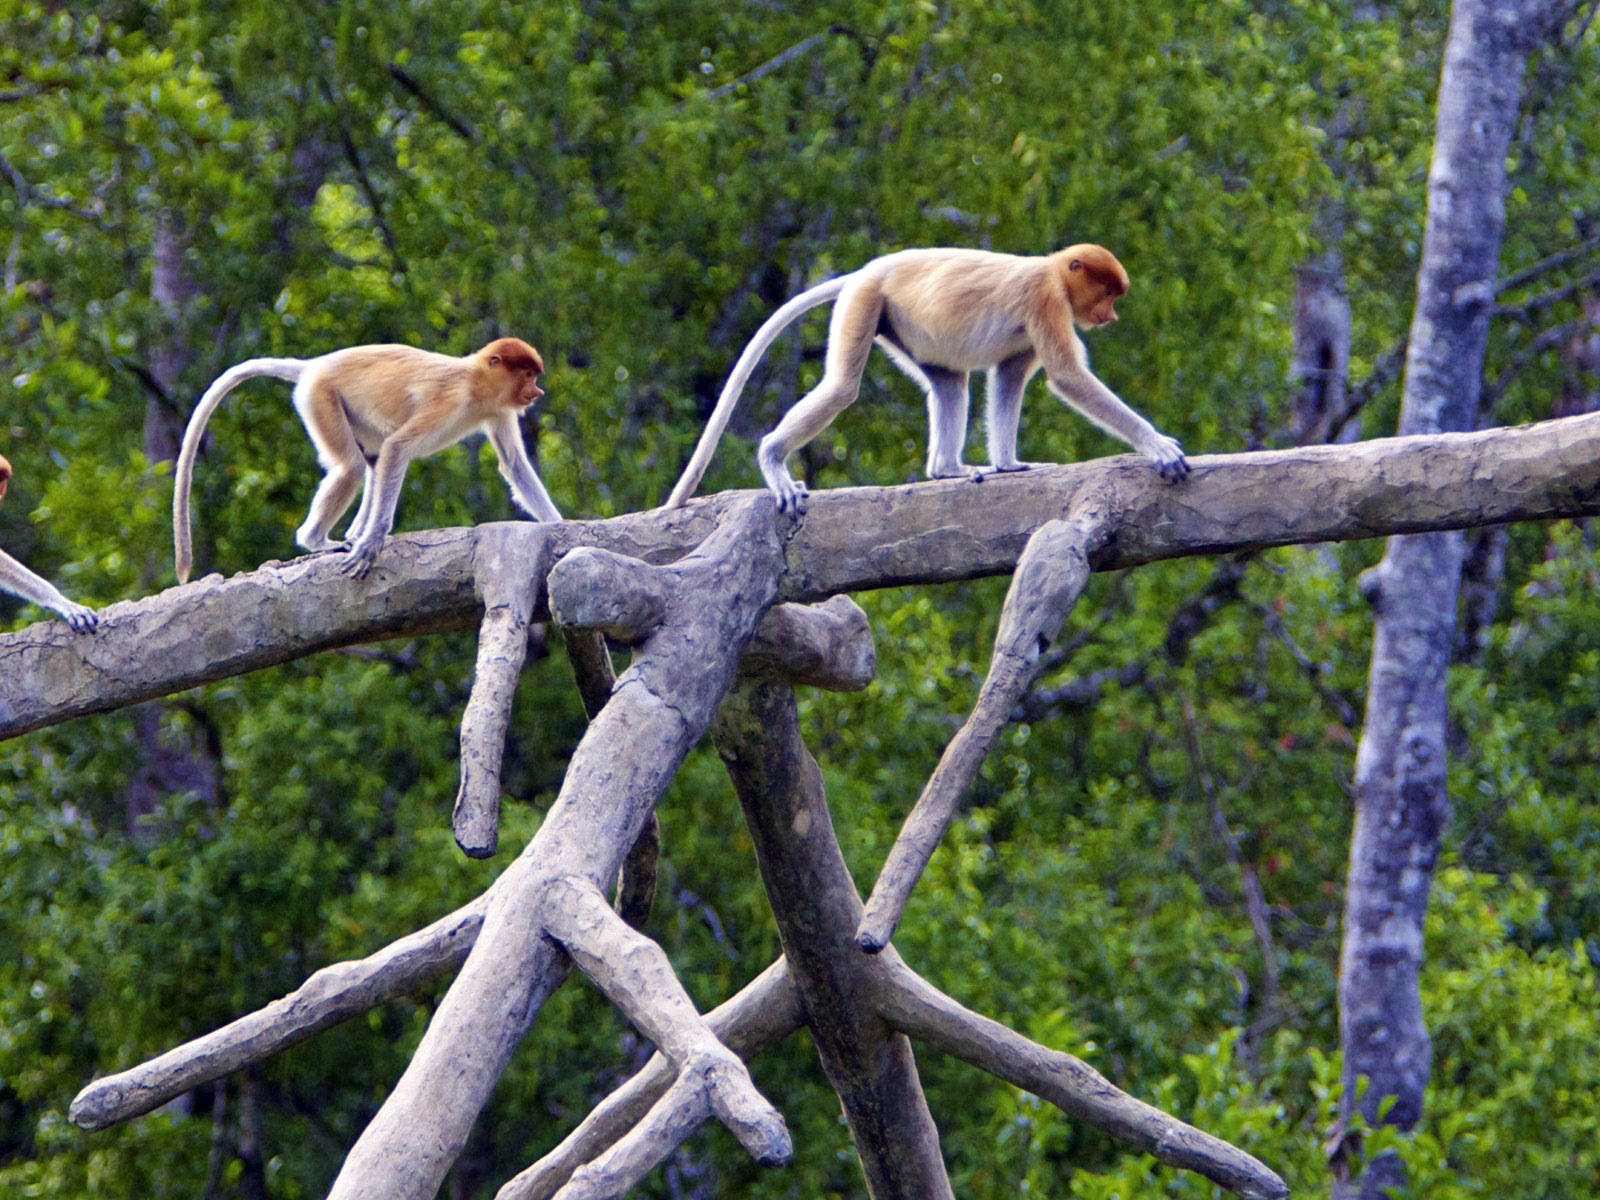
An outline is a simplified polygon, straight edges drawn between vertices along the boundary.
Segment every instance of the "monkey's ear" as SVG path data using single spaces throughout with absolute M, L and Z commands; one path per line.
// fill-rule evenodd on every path
M 1078 258 L 1075 258 L 1069 261 L 1069 271 L 1076 272 L 1081 270 L 1083 266 L 1082 260 Z
M 494 366 L 500 365 L 502 360 L 500 355 L 496 354 L 490 356 L 488 360 L 489 365 Z

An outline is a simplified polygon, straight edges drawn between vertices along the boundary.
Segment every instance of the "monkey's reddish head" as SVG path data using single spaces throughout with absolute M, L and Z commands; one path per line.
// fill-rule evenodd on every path
M 1122 265 L 1108 249 L 1094 244 L 1079 244 L 1060 251 L 1057 257 L 1062 266 L 1063 279 L 1073 311 L 1074 321 L 1082 327 L 1092 327 L 1117 321 L 1114 302 L 1129 291 L 1129 277 Z
M 494 340 L 479 351 L 480 355 L 490 367 L 508 372 L 515 382 L 514 403 L 521 407 L 526 407 L 545 394 L 536 381 L 538 376 L 544 372 L 544 363 L 539 353 L 534 347 L 518 338 L 506 337 Z
M 4 498 L 13 472 L 11 465 L 4 456 L 0 456 L 0 499 Z

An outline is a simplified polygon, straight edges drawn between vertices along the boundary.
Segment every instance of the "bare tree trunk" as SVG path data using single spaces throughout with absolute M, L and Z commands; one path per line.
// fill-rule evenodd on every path
M 724 701 L 713 732 L 743 807 L 787 959 L 793 969 L 823 1069 L 839 1097 L 873 1200 L 939 1200 L 953 1197 L 941 1154 L 938 1132 L 923 1095 L 910 1040 L 872 1012 L 870 977 L 853 937 L 863 906 L 836 841 L 819 769 L 800 735 L 794 690 L 782 683 L 740 682 Z
M 178 455 L 184 420 L 172 399 L 193 354 L 186 335 L 185 314 L 200 290 L 183 262 L 188 239 L 165 219 L 155 226 L 150 293 L 164 325 L 150 348 L 150 370 L 143 429 L 143 449 L 149 463 L 172 461 Z M 220 753 L 197 723 L 191 730 L 169 720 L 169 706 L 152 704 L 140 707 L 134 716 L 134 737 L 141 760 L 124 797 L 129 835 L 141 838 L 161 837 L 161 830 L 149 827 L 147 819 L 157 812 L 164 797 L 178 791 L 192 790 L 211 808 L 220 797 Z M 146 562 L 143 571 L 145 581 L 154 581 L 162 569 L 157 562 Z
M 1404 1181 L 1403 1165 L 1391 1154 L 1366 1163 L 1344 1126 L 1358 1107 L 1365 1121 L 1412 1129 L 1421 1115 L 1432 1050 L 1419 1000 L 1423 923 L 1442 831 L 1447 822 L 1445 686 L 1454 638 L 1463 553 L 1459 532 L 1391 538 L 1383 562 L 1364 576 L 1361 584 L 1376 613 L 1367 709 L 1354 778 L 1355 821 L 1346 894 L 1339 994 L 1343 1068 L 1340 1135 L 1333 1140 L 1334 1196 L 1379 1200 Z M 1467 430 L 1476 426 L 1483 359 L 1504 219 L 1505 161 L 1517 113 L 1525 62 L 1548 8 L 1541 0 L 1456 0 L 1445 52 L 1429 187 L 1427 228 L 1407 360 L 1400 427 L 1402 435 Z
M 1343 199 L 1331 195 L 1319 205 L 1311 229 L 1323 248 L 1306 258 L 1296 270 L 1293 316 L 1293 345 L 1290 374 L 1297 386 L 1291 426 L 1296 443 L 1309 444 L 1328 440 L 1331 418 L 1343 409 L 1348 388 L 1348 368 L 1351 334 L 1351 317 L 1341 245 L 1344 228 Z M 1340 441 L 1353 440 L 1360 428 L 1354 419 L 1340 431 Z

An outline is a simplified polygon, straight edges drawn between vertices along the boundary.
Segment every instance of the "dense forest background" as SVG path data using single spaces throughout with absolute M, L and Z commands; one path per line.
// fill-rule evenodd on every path
M 170 460 L 193 400 L 232 361 L 388 340 L 461 354 L 500 333 L 527 337 L 546 355 L 548 396 L 526 433 L 556 501 L 569 516 L 609 516 L 662 501 L 737 350 L 769 311 L 801 287 L 899 246 L 953 244 L 1037 254 L 1077 240 L 1108 244 L 1133 275 L 1120 324 L 1091 338 L 1097 372 L 1192 454 L 1285 444 L 1306 432 L 1291 366 L 1297 272 L 1339 249 L 1350 308 L 1351 437 L 1392 433 L 1399 399 L 1394 364 L 1412 309 L 1447 4 L 1270 2 L 606 3 L 29 3 L 0 0 L 1 449 L 17 468 L 0 542 L 79 600 L 101 606 L 171 585 Z M 101 1134 L 76 1131 L 63 1114 L 81 1084 L 271 1001 L 323 963 L 363 954 L 475 896 L 537 826 L 585 720 L 553 631 L 523 679 L 503 776 L 509 797 L 498 860 L 467 861 L 449 836 L 458 725 L 473 667 L 470 635 L 389 643 L 328 655 L 0 745 L 0 1194 L 45 1197 L 319 1196 L 421 1036 L 435 995 L 388 1006 L 174 1107 Z M 1367 543 L 1172 563 L 1098 577 L 914 899 L 895 945 L 937 986 L 1267 1161 L 1301 1194 L 1326 1194 L 1337 1103 L 1339 921 L 1372 618 L 1355 582 L 1383 548 Z M 1430 914 L 1422 999 L 1434 1040 L 1433 1082 L 1419 1129 L 1368 1139 L 1403 1155 L 1412 1193 L 1440 1200 L 1588 1195 L 1600 1189 L 1600 814 L 1600 600 L 1591 530 L 1566 523 L 1473 534 L 1451 693 L 1453 822 Z M 1600 407 L 1600 35 L 1586 25 L 1533 56 L 1511 162 L 1502 278 L 1538 267 L 1503 295 L 1485 373 L 1493 420 L 1504 424 Z M 846 853 L 864 889 L 978 687 L 1006 581 L 860 595 L 877 635 L 879 679 L 865 694 L 802 700 Z M 959 1196 L 969 1198 L 1210 1196 L 1213 1185 L 1136 1158 L 1029 1097 L 926 1053 L 919 1062 Z M 722 1000 L 779 953 L 731 786 L 708 747 L 693 756 L 664 802 L 664 888 L 649 924 L 702 1008 Z M 451 1197 L 481 1197 L 549 1147 L 648 1052 L 604 1000 L 577 984 L 552 997 L 449 1182 Z M 316 468 L 281 383 L 257 383 L 223 408 L 196 476 L 198 566 L 231 573 L 291 555 Z M 807 1044 L 790 1043 L 753 1067 L 796 1135 L 793 1164 L 763 1172 L 721 1131 L 699 1135 L 644 1190 L 656 1197 L 863 1195 L 846 1128 Z M 800 457 L 814 488 L 921 478 L 922 397 L 876 356 L 860 403 Z M 410 469 L 397 529 L 464 524 L 514 515 L 487 446 L 474 442 Z M 748 440 L 819 375 L 823 317 L 775 348 L 734 429 Z M 1023 424 L 1023 458 L 1066 461 L 1120 449 L 1035 386 Z M 733 438 L 701 490 L 757 485 L 749 441 Z M 5 629 L 42 617 L 0 597 Z

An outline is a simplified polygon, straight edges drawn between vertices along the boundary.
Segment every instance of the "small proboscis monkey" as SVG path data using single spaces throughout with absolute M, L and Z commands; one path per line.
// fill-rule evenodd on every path
M 788 474 L 786 458 L 816 436 L 856 399 L 872 343 L 881 344 L 899 368 L 927 392 L 930 430 L 927 473 L 930 478 L 971 477 L 1029 468 L 1015 456 L 1021 401 L 1027 382 L 1042 365 L 1051 391 L 1098 426 L 1154 461 L 1162 478 L 1180 480 L 1189 472 L 1181 447 L 1125 404 L 1088 369 L 1086 352 L 1074 326 L 1090 328 L 1117 320 L 1113 304 L 1129 290 L 1128 274 L 1110 250 L 1080 243 L 1047 256 L 1024 257 L 969 249 L 918 249 L 889 254 L 792 298 L 761 326 L 738 360 L 687 468 L 667 502 L 668 509 L 684 504 L 698 485 L 744 386 L 763 353 L 786 327 L 810 309 L 836 299 L 829 330 L 823 378 L 761 442 L 756 461 L 783 512 L 804 513 L 808 489 Z M 962 460 L 968 413 L 968 372 L 988 369 L 986 420 L 990 467 L 969 469 Z
M 37 605 L 54 610 L 66 619 L 72 629 L 81 633 L 94 631 L 98 622 L 97 614 L 89 608 L 69 600 L 53 585 L 24 566 L 0 549 L 0 589 L 17 595 Z M 4 498 L 13 474 L 12 466 L 5 457 L 0 456 L 0 501 Z
M 325 473 L 295 541 L 309 552 L 348 548 L 347 574 L 366 576 L 392 526 L 404 475 L 410 460 L 435 453 L 476 431 L 486 432 L 516 502 L 539 521 L 560 521 L 560 515 L 528 457 L 518 424 L 519 415 L 544 393 L 536 380 L 545 368 L 538 351 L 519 338 L 497 338 L 477 352 L 458 358 L 402 345 L 383 344 L 348 348 L 310 359 L 262 358 L 248 360 L 229 369 L 206 390 L 187 426 L 175 474 L 174 531 L 178 580 L 187 581 L 192 565 L 189 501 L 195 457 L 207 422 L 224 397 L 242 381 L 262 375 L 294 382 L 293 402 L 314 445 Z M 360 489 L 363 497 L 342 544 L 327 536 Z

